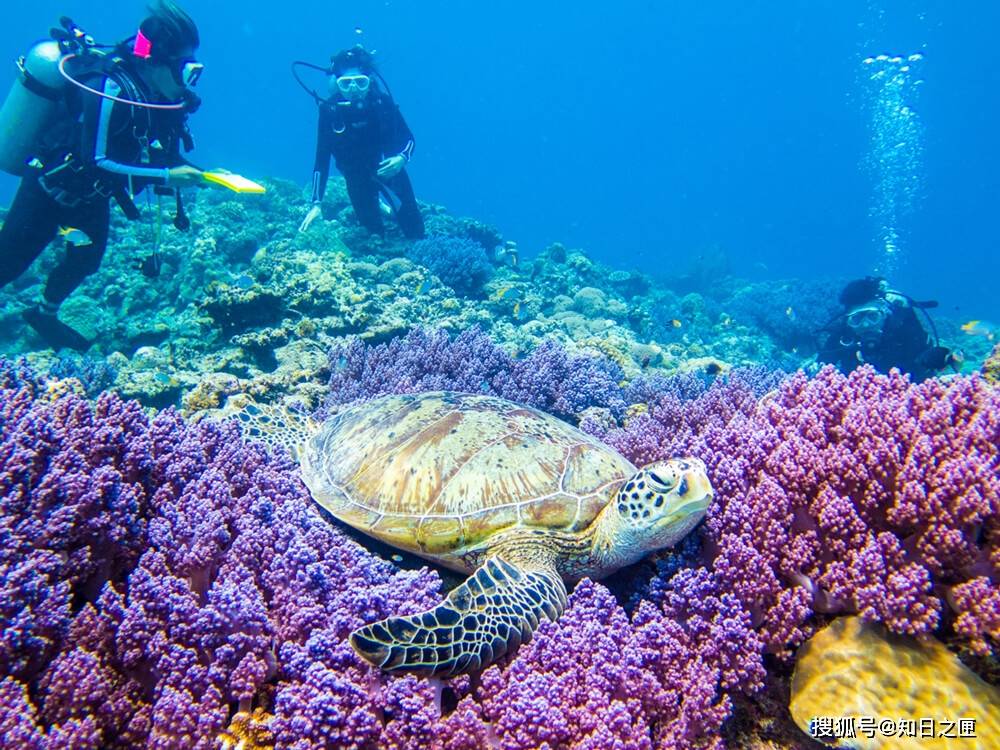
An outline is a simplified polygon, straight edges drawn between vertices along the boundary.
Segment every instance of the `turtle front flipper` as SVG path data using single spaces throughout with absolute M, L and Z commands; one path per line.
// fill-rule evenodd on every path
M 528 641 L 543 615 L 554 621 L 560 616 L 566 604 L 566 588 L 555 568 L 518 566 L 498 557 L 491 557 L 437 607 L 417 615 L 393 617 L 356 629 L 350 636 L 351 645 L 364 659 L 388 672 L 410 672 L 427 676 L 445 677 L 477 671 Z

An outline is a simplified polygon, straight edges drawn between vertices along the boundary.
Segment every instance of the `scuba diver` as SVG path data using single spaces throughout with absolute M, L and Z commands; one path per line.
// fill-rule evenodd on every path
M 53 41 L 40 43 L 20 62 L 21 74 L 0 115 L 0 167 L 23 177 L 0 233 L 0 288 L 18 278 L 58 234 L 66 241 L 66 251 L 48 277 L 40 303 L 22 313 L 25 320 L 54 350 L 63 347 L 84 351 L 93 343 L 56 317 L 60 304 L 100 265 L 109 240 L 110 200 L 114 199 L 129 219 L 140 218 L 132 196 L 153 185 L 159 195 L 173 193 L 178 207 L 174 225 L 183 230 L 189 226 L 178 188 L 203 183 L 202 171 L 187 163 L 180 153 L 194 147 L 185 121 L 201 102 L 191 90 L 204 68 L 194 57 L 201 39 L 192 19 L 171 0 L 158 0 L 134 36 L 104 53 L 95 42 L 68 19 L 62 19 L 63 29 L 53 29 Z M 34 127 L 12 128 L 10 117 Z M 147 276 L 152 275 L 148 258 L 140 267 Z
M 344 178 L 352 205 L 359 221 L 371 234 L 384 235 L 383 212 L 393 213 L 405 237 L 413 239 L 424 237 L 424 225 L 405 166 L 413 155 L 414 139 L 380 74 L 376 70 L 372 55 L 359 45 L 335 54 L 328 72 L 330 97 L 324 100 L 306 87 L 320 105 L 316 156 L 312 182 L 312 205 L 300 227 L 304 232 L 321 213 L 321 203 L 327 184 L 331 154 Z
M 955 367 L 960 361 L 960 356 L 939 344 L 935 328 L 926 310 L 938 306 L 934 301 L 916 301 L 906 295 L 890 289 L 885 279 L 871 276 L 849 282 L 838 297 L 845 310 L 822 329 L 828 335 L 820 346 L 817 361 L 834 364 L 845 373 L 866 362 L 884 374 L 894 367 L 909 375 L 915 383 L 934 375 L 947 366 Z M 918 309 L 923 312 L 932 331 L 930 336 L 916 315 Z

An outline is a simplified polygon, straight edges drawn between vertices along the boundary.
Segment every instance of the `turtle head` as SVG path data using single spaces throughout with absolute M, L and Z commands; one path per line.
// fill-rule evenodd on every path
M 637 559 L 654 550 L 672 547 L 692 530 L 704 516 L 714 496 L 704 463 L 696 458 L 674 458 L 648 465 L 640 470 L 621 486 L 607 509 L 613 530 L 612 547 L 628 550 L 628 556 Z M 621 564 L 631 564 L 632 559 Z

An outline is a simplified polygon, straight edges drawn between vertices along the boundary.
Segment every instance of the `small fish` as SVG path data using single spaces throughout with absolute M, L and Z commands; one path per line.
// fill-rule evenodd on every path
M 422 294 L 426 285 L 426 280 L 421 280 L 415 288 L 414 293 L 418 295 Z
M 495 302 L 507 301 L 508 302 L 518 302 L 523 301 L 524 294 L 521 288 L 509 286 L 504 286 L 494 293 L 491 300 Z
M 172 381 L 171 377 L 165 373 L 159 372 L 154 375 L 154 380 L 162 384 L 166 385 L 170 385 Z
M 717 362 L 711 362 L 706 365 L 705 370 L 707 374 L 712 375 L 716 375 L 720 373 L 722 368 Z
M 521 302 L 516 302 L 513 307 L 513 316 L 516 320 L 520 318 Z
M 786 308 L 785 313 L 788 318 L 793 321 L 797 318 L 795 312 L 791 306 Z
M 133 266 L 137 269 L 140 270 L 142 274 L 148 278 L 157 278 L 160 273 L 162 265 L 162 259 L 159 254 L 155 252 Z
M 732 320 L 730 316 L 724 314 L 720 322 L 723 327 L 730 327 L 732 324 Z
M 682 327 L 682 321 L 678 319 L 675 318 L 670 321 L 670 323 L 674 328 L 678 328 Z
M 92 239 L 83 230 L 73 227 L 60 227 L 58 231 L 60 236 L 69 244 L 78 247 L 84 247 L 92 244 Z
M 244 290 L 250 289 L 254 284 L 254 279 L 247 274 L 240 274 L 234 281 L 234 286 Z
M 961 330 L 969 335 L 983 336 L 990 341 L 995 340 L 997 329 L 996 325 L 987 321 L 979 320 L 971 320 L 961 326 Z

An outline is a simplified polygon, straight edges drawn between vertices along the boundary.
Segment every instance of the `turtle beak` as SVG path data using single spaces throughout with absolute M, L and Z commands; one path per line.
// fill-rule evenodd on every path
M 709 492 L 698 495 L 694 495 L 686 501 L 679 498 L 673 507 L 656 524 L 656 529 L 661 530 L 690 522 L 694 519 L 692 526 L 696 524 L 705 514 L 713 499 L 713 495 Z

